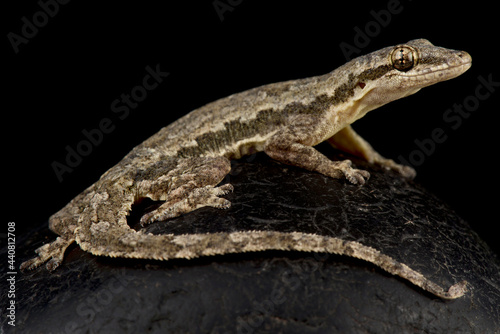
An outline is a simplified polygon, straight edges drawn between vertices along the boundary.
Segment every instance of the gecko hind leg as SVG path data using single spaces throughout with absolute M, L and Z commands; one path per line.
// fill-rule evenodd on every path
M 186 198 L 172 203 L 172 201 L 167 201 L 156 209 L 142 216 L 140 222 L 142 226 L 146 225 L 155 221 L 162 221 L 179 216 L 179 215 L 190 212 L 202 207 L 209 206 L 224 209 L 228 209 L 231 205 L 230 201 L 226 199 L 218 197 L 224 195 L 233 190 L 233 186 L 230 184 L 226 184 L 219 187 L 207 186 L 200 188 L 196 188 L 186 194 Z
M 155 221 L 163 221 L 195 210 L 202 207 L 209 206 L 224 209 L 229 208 L 231 204 L 228 200 L 220 197 L 233 190 L 232 184 L 226 184 L 218 187 L 214 187 L 222 181 L 229 172 L 231 168 L 230 161 L 224 157 L 215 157 L 213 158 L 201 157 L 199 158 L 190 158 L 187 164 L 190 168 L 187 171 L 184 166 L 171 170 L 168 174 L 166 178 L 159 178 L 153 186 L 156 190 L 155 194 L 146 195 L 154 200 L 165 200 L 165 202 L 158 208 L 142 216 L 140 222 L 142 226 Z
M 37 256 L 20 264 L 21 271 L 28 270 L 32 270 L 46 263 L 46 268 L 50 271 L 55 270 L 62 262 L 67 248 L 75 241 L 74 234 L 74 227 L 77 225 L 78 219 L 82 213 L 82 209 L 80 203 L 93 194 L 94 188 L 94 184 L 86 189 L 63 208 L 49 218 L 49 229 L 53 232 L 59 235 L 53 242 L 44 245 L 36 249 Z
M 55 241 L 45 244 L 34 251 L 38 254 L 38 256 L 22 263 L 20 267 L 21 271 L 28 270 L 32 270 L 46 262 L 46 268 L 50 271 L 54 270 L 63 262 L 64 254 L 68 246 L 74 242 L 74 238 L 72 239 L 67 239 L 62 237 L 58 237 Z

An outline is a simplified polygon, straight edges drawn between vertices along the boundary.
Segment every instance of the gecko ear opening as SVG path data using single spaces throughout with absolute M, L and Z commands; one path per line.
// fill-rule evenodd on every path
M 408 71 L 414 67 L 417 59 L 415 52 L 412 48 L 405 46 L 397 46 L 392 52 L 390 57 L 393 67 L 398 70 L 404 72 Z

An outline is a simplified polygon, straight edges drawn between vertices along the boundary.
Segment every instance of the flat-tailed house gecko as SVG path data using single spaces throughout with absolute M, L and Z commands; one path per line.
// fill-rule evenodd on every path
M 469 53 L 437 47 L 422 38 L 400 45 L 388 47 L 357 58 L 325 75 L 266 85 L 220 99 L 195 110 L 167 126 L 135 148 L 116 165 L 103 174 L 99 180 L 85 190 L 49 219 L 49 228 L 59 235 L 56 240 L 37 249 L 38 256 L 23 263 L 20 269 L 32 269 L 46 262 L 48 270 L 53 270 L 61 264 L 66 248 L 75 241 L 84 250 L 99 256 L 153 259 L 191 258 L 208 255 L 277 249 L 344 254 L 371 262 L 389 272 L 402 277 L 442 298 L 458 298 L 467 291 L 465 280 L 445 289 L 432 282 L 419 273 L 375 249 L 354 241 L 346 241 L 334 237 L 295 232 L 258 231 L 173 235 L 154 235 L 131 229 L 127 223 L 127 217 L 133 204 L 143 198 L 164 202 L 157 209 L 142 216 L 141 224 L 166 220 L 206 206 L 228 208 L 232 204 L 222 196 L 234 189 L 231 184 L 218 185 L 231 170 L 230 159 L 237 159 L 247 154 L 262 151 L 278 161 L 320 173 L 333 178 L 345 178 L 353 184 L 364 184 L 369 177 L 369 172 L 353 168 L 350 160 L 331 161 L 313 147 L 326 140 L 336 148 L 395 171 L 408 178 L 415 177 L 415 172 L 411 167 L 400 165 L 380 155 L 349 126 L 370 111 L 390 102 L 415 93 L 424 87 L 459 76 L 472 65 Z

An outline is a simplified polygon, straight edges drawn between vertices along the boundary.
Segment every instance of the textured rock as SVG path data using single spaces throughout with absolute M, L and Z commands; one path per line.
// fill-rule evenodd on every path
M 369 263 L 347 257 L 325 254 L 274 251 L 216 256 L 191 260 L 157 261 L 114 259 L 93 256 L 74 246 L 69 249 L 65 261 L 55 272 L 49 273 L 42 267 L 32 272 L 18 274 L 16 285 L 16 328 L 8 326 L 6 317 L 2 317 L 2 328 L 8 333 L 66 333 L 191 332 L 236 333 L 268 332 L 305 333 L 313 332 L 428 333 L 479 333 L 500 331 L 500 262 L 463 220 L 438 199 L 413 182 L 407 182 L 391 172 L 375 169 L 356 161 L 357 166 L 367 169 L 373 174 L 365 186 L 356 186 L 272 161 L 262 154 L 235 161 L 228 179 L 235 187 L 235 192 L 226 196 L 234 205 L 228 210 L 205 208 L 166 222 L 149 225 L 145 229 L 152 233 L 203 233 L 227 231 L 263 230 L 296 231 L 334 236 L 371 246 L 419 271 L 440 285 L 447 286 L 465 279 L 471 288 L 464 297 L 449 301 L 439 299 L 402 279 L 390 275 Z M 45 224 L 16 244 L 19 263 L 34 255 L 33 250 L 54 237 Z M 134 208 L 129 224 L 137 228 L 138 214 L 154 204 L 146 202 Z

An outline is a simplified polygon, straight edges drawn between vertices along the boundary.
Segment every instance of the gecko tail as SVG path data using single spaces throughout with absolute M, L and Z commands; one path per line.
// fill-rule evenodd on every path
M 113 257 L 136 258 L 161 260 L 176 259 L 189 259 L 204 256 L 271 250 L 281 250 L 329 253 L 354 257 L 372 263 L 391 274 L 399 276 L 409 281 L 415 285 L 443 299 L 454 299 L 463 296 L 467 290 L 467 281 L 461 281 L 446 289 L 430 280 L 420 273 L 373 248 L 354 241 L 347 241 L 332 237 L 297 232 L 287 233 L 272 231 L 256 231 L 206 234 L 160 235 L 147 234 L 135 231 L 126 226 L 115 226 L 110 231 L 109 226 L 99 226 L 107 223 L 93 224 L 93 231 L 91 240 L 80 240 L 82 233 L 77 233 L 76 240 L 83 249 L 97 255 L 103 255 Z

